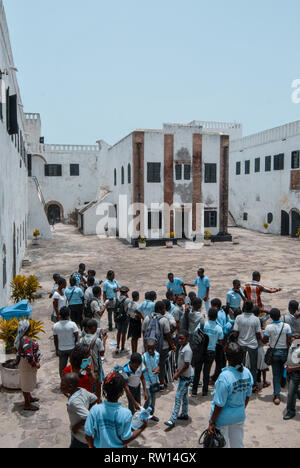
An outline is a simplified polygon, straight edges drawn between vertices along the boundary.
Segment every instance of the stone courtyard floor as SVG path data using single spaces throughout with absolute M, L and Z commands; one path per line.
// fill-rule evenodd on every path
M 33 317 L 45 322 L 46 334 L 42 336 L 40 345 L 42 354 L 41 369 L 38 375 L 39 383 L 36 395 L 41 399 L 39 413 L 24 413 L 21 392 L 10 392 L 0 387 L 0 448 L 63 448 L 69 446 L 70 436 L 65 397 L 59 392 L 58 360 L 55 355 L 50 318 L 52 305 L 48 295 L 52 287 L 52 274 L 56 272 L 67 278 L 77 269 L 79 263 L 84 262 L 88 269 L 97 269 L 97 277 L 104 279 L 107 271 L 113 269 L 120 284 L 129 286 L 131 290 L 139 290 L 142 298 L 146 290 L 157 290 L 159 299 L 164 297 L 168 273 L 172 271 L 190 284 L 195 278 L 199 267 L 204 267 L 211 280 L 211 298 L 218 297 L 225 301 L 227 291 L 231 288 L 233 279 L 239 278 L 243 283 L 250 279 L 254 270 L 261 271 L 263 285 L 275 287 L 283 287 L 283 291 L 276 295 L 265 295 L 263 303 L 279 307 L 285 314 L 289 299 L 300 299 L 300 244 L 298 240 L 257 233 L 235 228 L 230 230 L 239 244 L 217 244 L 197 250 L 186 250 L 179 247 L 169 250 L 164 247 L 152 247 L 143 251 L 127 247 L 117 240 L 108 239 L 100 240 L 96 237 L 84 237 L 72 226 L 58 225 L 52 241 L 40 241 L 39 247 L 28 246 L 28 252 L 33 264 L 21 271 L 25 274 L 36 274 L 42 286 L 42 298 L 33 304 Z M 286 400 L 286 390 L 284 390 L 281 406 L 275 407 L 272 402 L 272 387 L 251 399 L 247 412 L 247 420 L 245 430 L 245 443 L 248 448 L 295 448 L 300 446 L 300 404 L 296 419 L 288 422 L 282 421 Z M 170 432 L 163 424 L 171 415 L 176 387 L 172 384 L 169 389 L 158 397 L 156 414 L 161 419 L 159 424 L 149 423 L 148 429 L 133 445 L 134 447 L 161 448 L 197 448 L 199 436 L 207 427 L 210 413 L 211 397 L 190 398 L 190 421 L 180 423 Z M 114 365 L 126 363 L 127 356 L 114 358 L 114 348 L 110 343 L 115 342 L 115 333 L 111 333 L 108 339 L 104 368 L 107 373 Z M 102 325 L 107 326 L 106 315 Z M 270 372 L 267 380 L 272 381 Z

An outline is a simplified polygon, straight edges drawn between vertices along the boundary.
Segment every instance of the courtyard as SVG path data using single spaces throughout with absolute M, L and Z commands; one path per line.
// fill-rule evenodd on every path
M 42 357 L 36 394 L 40 399 L 40 411 L 36 413 L 24 413 L 21 393 L 8 391 L 0 387 L 1 396 L 0 401 L 0 448 L 65 448 L 69 446 L 70 436 L 65 397 L 59 391 L 60 382 L 58 370 L 58 359 L 55 354 L 50 317 L 53 303 L 48 299 L 53 283 L 52 274 L 57 272 L 68 279 L 82 261 L 89 268 L 96 269 L 98 278 L 105 280 L 107 270 L 114 269 L 119 285 L 127 285 L 131 290 L 139 290 L 142 298 L 147 290 L 156 290 L 159 298 L 165 298 L 167 274 L 172 271 L 189 284 L 195 279 L 199 267 L 203 267 L 211 282 L 211 298 L 218 297 L 224 302 L 233 279 L 239 278 L 243 284 L 250 279 L 254 270 L 261 271 L 263 285 L 283 288 L 280 294 L 263 296 L 265 305 L 276 306 L 285 314 L 290 299 L 299 299 L 300 259 L 300 245 L 298 240 L 253 232 L 235 228 L 230 229 L 236 243 L 217 244 L 197 250 L 186 250 L 178 246 L 169 250 L 164 247 L 151 247 L 144 251 L 132 248 L 115 239 L 99 239 L 95 236 L 83 237 L 74 226 L 57 225 L 51 241 L 39 241 L 39 246 L 28 245 L 28 255 L 32 262 L 31 266 L 22 269 L 21 274 L 36 274 L 41 285 L 41 297 L 33 304 L 33 318 L 44 321 L 46 334 L 42 335 L 40 344 Z M 211 396 L 190 398 L 190 422 L 181 422 L 170 432 L 163 424 L 170 416 L 173 406 L 176 387 L 173 383 L 169 389 L 159 395 L 156 414 L 161 419 L 158 425 L 150 422 L 148 428 L 132 446 L 151 448 L 197 448 L 199 436 L 207 427 L 210 414 Z M 287 390 L 283 391 L 282 404 L 278 407 L 273 406 L 272 386 L 252 398 L 248 406 L 245 433 L 246 448 L 299 448 L 300 412 L 293 421 L 283 422 Z M 114 356 L 115 333 L 111 332 L 108 337 L 104 366 L 105 373 L 116 365 L 125 364 L 129 356 Z M 101 325 L 107 328 L 107 318 L 105 314 Z M 271 372 L 267 380 L 272 381 Z

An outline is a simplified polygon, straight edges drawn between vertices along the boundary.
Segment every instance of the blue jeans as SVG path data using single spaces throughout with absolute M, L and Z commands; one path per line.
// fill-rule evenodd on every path
M 179 383 L 175 398 L 175 404 L 172 415 L 170 419 L 173 423 L 175 423 L 179 415 L 180 409 L 182 404 L 182 415 L 184 416 L 188 416 L 188 394 L 189 386 L 192 380 L 191 378 L 186 378 L 180 377 L 179 379 Z
M 296 413 L 296 400 L 297 400 L 300 383 L 300 371 L 294 371 L 289 374 L 289 388 L 287 406 L 287 412 L 295 415 Z
M 280 398 L 281 388 L 281 382 L 283 374 L 284 368 L 284 364 L 286 363 L 288 355 L 288 350 L 286 349 L 275 349 L 273 355 L 272 369 L 273 373 L 274 398 Z

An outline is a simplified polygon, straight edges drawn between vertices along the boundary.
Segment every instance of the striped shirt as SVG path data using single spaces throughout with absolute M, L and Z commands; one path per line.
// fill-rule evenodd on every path
M 274 293 L 279 291 L 279 289 L 275 288 L 267 288 L 265 287 L 260 283 L 256 281 L 253 281 L 246 283 L 244 291 L 245 295 L 246 296 L 248 300 L 252 302 L 254 306 L 256 306 L 260 309 L 264 308 L 263 307 L 261 300 L 261 293 L 264 292 L 270 293 Z

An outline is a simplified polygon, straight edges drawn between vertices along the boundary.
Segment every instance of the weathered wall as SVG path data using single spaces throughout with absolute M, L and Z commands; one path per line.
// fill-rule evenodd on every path
M 0 307 L 6 305 L 10 295 L 10 288 L 9 286 L 14 274 L 18 272 L 20 265 L 25 253 L 26 243 L 26 234 L 27 212 L 28 208 L 27 201 L 27 172 L 25 164 L 25 157 L 18 148 L 18 144 L 15 136 L 11 137 L 8 134 L 6 124 L 6 105 L 3 94 L 2 99 L 3 120 L 0 120 L 0 260 Z M 18 121 L 20 130 L 24 137 L 24 117 L 22 111 L 20 95 L 15 72 L 10 68 L 14 66 L 5 14 L 3 8 L 2 2 L 0 2 L 0 62 L 2 72 L 5 68 L 8 74 L 3 75 L 0 81 L 3 91 L 10 87 L 10 95 L 18 94 Z
M 267 221 L 268 212 L 273 214 L 273 222 L 269 225 L 268 232 L 275 234 L 281 234 L 281 209 L 289 213 L 293 208 L 300 209 L 300 191 L 290 191 L 291 175 L 291 152 L 300 150 L 300 121 L 249 136 L 243 139 L 232 142 L 230 153 L 230 200 L 229 209 L 238 225 L 249 229 L 266 232 L 264 225 Z M 274 155 L 284 153 L 284 170 L 274 171 Z M 265 172 L 265 156 L 272 156 L 271 172 Z M 255 158 L 261 158 L 260 172 L 254 173 Z M 246 160 L 250 160 L 250 175 L 245 175 L 245 164 Z M 241 175 L 236 175 L 236 162 L 241 162 Z M 243 220 L 244 213 L 248 213 L 248 221 Z

